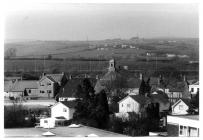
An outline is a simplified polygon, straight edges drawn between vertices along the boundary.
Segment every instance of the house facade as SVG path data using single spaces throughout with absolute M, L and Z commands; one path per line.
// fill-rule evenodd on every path
M 122 100 L 118 102 L 119 106 L 119 113 L 123 113 L 134 112 L 138 114 L 139 113 L 145 109 L 148 105 L 150 103 L 149 98 L 145 97 L 146 96 L 136 95 L 130 95 L 132 96 L 128 96 L 123 99 Z
M 190 107 L 190 102 L 187 100 L 183 99 L 179 99 L 176 103 L 173 104 L 171 108 L 172 108 L 172 114 L 175 115 L 185 115 L 189 113 L 187 112 Z
M 53 98 L 54 96 L 55 90 L 57 85 L 55 81 L 52 79 L 45 76 L 41 78 L 38 83 L 38 88 L 40 97 L 44 97 Z
M 20 98 L 27 97 L 31 95 L 36 95 L 38 92 L 38 87 L 37 82 L 39 81 L 35 80 L 16 80 L 15 82 L 11 82 L 9 83 L 9 87 L 7 91 L 5 92 L 7 93 L 6 96 L 8 97 L 12 97 L 16 99 L 16 98 Z
M 198 81 L 194 83 L 189 85 L 189 90 L 192 96 L 193 95 L 197 94 L 198 91 L 199 93 L 199 81 Z
M 173 137 L 171 136 L 186 137 L 198 137 L 199 135 L 199 130 L 201 123 L 200 125 L 199 119 L 199 115 L 190 115 L 174 116 L 168 115 L 167 118 L 167 130 L 168 136 Z
M 51 117 L 54 118 L 59 117 L 63 117 L 67 120 L 69 120 L 73 118 L 73 114 L 75 111 L 74 106 L 75 108 L 76 103 L 72 101 L 65 101 L 63 102 L 59 102 L 52 106 L 51 109 Z

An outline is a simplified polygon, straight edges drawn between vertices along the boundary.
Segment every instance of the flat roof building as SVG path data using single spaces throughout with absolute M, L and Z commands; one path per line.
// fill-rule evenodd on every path
M 199 115 L 182 115 L 172 116 L 168 115 L 167 118 L 167 128 L 168 136 L 189 137 L 198 137 L 199 135 L 199 130 L 201 123 L 200 125 L 199 119 Z

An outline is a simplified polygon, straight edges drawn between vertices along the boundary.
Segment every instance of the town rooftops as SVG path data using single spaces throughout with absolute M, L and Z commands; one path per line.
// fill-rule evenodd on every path
M 35 80 L 21 80 L 19 81 L 15 81 L 17 82 L 13 83 L 13 87 L 12 85 L 11 91 L 24 91 L 26 89 L 37 89 L 38 87 L 38 83 L 37 82 L 39 81 Z

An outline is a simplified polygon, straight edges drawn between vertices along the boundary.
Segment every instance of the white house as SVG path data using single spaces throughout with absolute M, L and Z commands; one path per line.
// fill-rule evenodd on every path
M 190 115 L 176 116 L 172 116 L 168 115 L 167 118 L 167 130 L 168 136 L 172 136 L 187 137 L 198 137 L 199 135 L 199 130 L 201 123 L 199 121 L 199 115 Z
M 126 97 L 125 98 L 118 102 L 119 106 L 119 113 L 125 113 L 132 112 L 139 113 L 144 109 L 147 107 L 150 102 L 150 99 L 147 97 L 140 95 L 130 95 Z
M 189 90 L 192 95 L 197 94 L 197 93 L 199 90 L 199 81 L 198 81 L 194 83 L 189 85 Z
M 187 110 L 189 109 L 191 105 L 189 101 L 189 100 L 184 99 L 180 99 L 172 105 L 172 114 L 175 115 L 184 115 L 188 114 Z
M 72 101 L 65 101 L 63 102 L 59 102 L 52 106 L 51 109 L 51 117 L 54 118 L 59 117 L 63 117 L 68 120 L 72 119 L 73 118 L 73 114 L 75 111 L 74 106 L 75 108 L 76 103 Z
M 52 106 L 51 107 L 51 116 L 50 118 L 46 118 L 40 119 L 40 127 L 48 128 L 52 128 L 56 126 L 64 125 L 64 121 L 67 120 L 69 120 L 73 118 L 73 114 L 75 111 L 74 106 L 75 108 L 76 103 L 72 101 L 67 101 L 63 102 L 59 102 L 55 104 Z

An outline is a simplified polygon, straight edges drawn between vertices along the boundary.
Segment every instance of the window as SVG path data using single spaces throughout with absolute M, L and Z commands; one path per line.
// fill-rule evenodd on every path
M 47 90 L 47 93 L 52 93 L 52 91 L 51 90 Z
M 29 90 L 29 93 L 31 93 L 31 90 Z
M 191 92 L 194 92 L 194 88 L 191 88 Z
M 182 135 L 183 135 L 183 126 L 180 126 L 179 134 Z
M 187 136 L 187 132 L 188 130 L 186 126 L 184 126 L 180 125 L 180 129 L 179 132 L 180 136 Z
M 65 108 L 63 108 L 63 112 L 67 112 L 67 109 Z
M 40 93 L 44 93 L 44 91 L 42 90 L 40 90 Z
M 47 83 L 47 85 L 51 85 L 51 83 Z
M 184 109 L 183 105 L 179 105 L 179 110 L 183 110 Z
M 123 108 L 123 103 L 122 106 Z
M 127 107 L 130 107 L 130 104 L 127 104 Z
M 198 93 L 199 92 L 199 88 L 197 88 Z
M 46 120 L 44 120 L 44 123 L 48 123 L 48 121 Z

